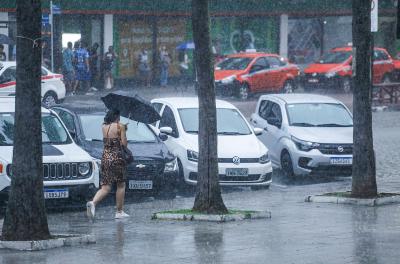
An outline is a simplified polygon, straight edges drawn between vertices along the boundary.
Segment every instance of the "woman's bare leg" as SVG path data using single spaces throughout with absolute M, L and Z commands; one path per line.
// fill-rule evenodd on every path
M 124 203 L 125 191 L 125 182 L 119 182 L 121 183 L 117 183 L 116 199 L 116 203 L 117 211 L 120 212 L 123 210 Z
M 102 185 L 101 189 L 97 191 L 97 192 L 92 201 L 93 202 L 95 206 L 102 200 L 107 196 L 111 189 L 111 186 L 109 185 Z

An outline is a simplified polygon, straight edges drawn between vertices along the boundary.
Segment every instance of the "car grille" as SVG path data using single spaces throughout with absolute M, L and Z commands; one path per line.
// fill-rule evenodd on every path
M 79 163 L 44 163 L 43 166 L 43 179 L 46 181 L 73 180 L 90 178 L 92 173 L 92 163 L 88 163 L 90 164 L 90 168 L 89 173 L 85 176 L 80 175 L 78 168 Z M 7 175 L 11 177 L 12 177 L 12 166 L 11 164 L 7 166 Z
M 146 179 L 151 180 L 162 174 L 164 169 L 164 164 L 161 162 L 151 161 L 141 162 L 137 161 L 130 164 L 127 169 L 127 175 L 129 179 Z
M 239 182 L 246 182 L 257 181 L 259 180 L 261 175 L 259 174 L 251 174 L 247 176 L 243 177 L 239 177 L 235 176 L 236 177 L 229 176 L 223 175 L 225 174 L 220 174 L 219 176 L 219 180 L 222 182 L 228 182 L 232 181 Z M 189 179 L 192 180 L 197 181 L 198 173 L 192 172 L 189 175 Z
M 320 145 L 318 148 L 318 149 L 322 154 L 333 155 L 351 155 L 353 152 L 353 145 L 351 144 L 320 144 Z

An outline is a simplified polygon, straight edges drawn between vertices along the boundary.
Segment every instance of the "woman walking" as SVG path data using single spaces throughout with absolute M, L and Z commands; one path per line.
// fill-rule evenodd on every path
M 111 190 L 111 188 L 114 183 L 117 185 L 116 198 L 116 203 L 117 211 L 114 217 L 117 219 L 129 217 L 130 216 L 123 211 L 125 192 L 126 168 L 126 163 L 123 157 L 122 150 L 122 145 L 127 146 L 126 129 L 125 125 L 120 123 L 120 113 L 116 110 L 109 110 L 104 119 L 104 122 L 102 128 L 103 133 L 104 149 L 101 164 L 101 189 L 97 192 L 92 201 L 87 203 L 87 214 L 89 218 L 94 218 L 95 214 L 95 208 L 98 203 L 106 197 Z

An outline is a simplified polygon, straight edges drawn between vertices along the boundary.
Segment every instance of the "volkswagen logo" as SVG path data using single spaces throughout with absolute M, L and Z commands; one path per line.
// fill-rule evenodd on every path
M 344 150 L 345 149 L 341 146 L 340 145 L 337 149 L 341 154 Z
M 235 165 L 239 165 L 240 163 L 240 158 L 238 156 L 234 156 L 232 159 L 232 161 Z

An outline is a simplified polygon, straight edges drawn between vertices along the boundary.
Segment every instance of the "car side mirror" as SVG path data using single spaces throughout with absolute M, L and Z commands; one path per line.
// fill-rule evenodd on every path
M 159 129 L 161 133 L 171 136 L 173 135 L 173 129 L 170 127 L 162 127 Z
M 255 135 L 257 136 L 262 135 L 263 131 L 263 129 L 257 127 L 253 129 Z

